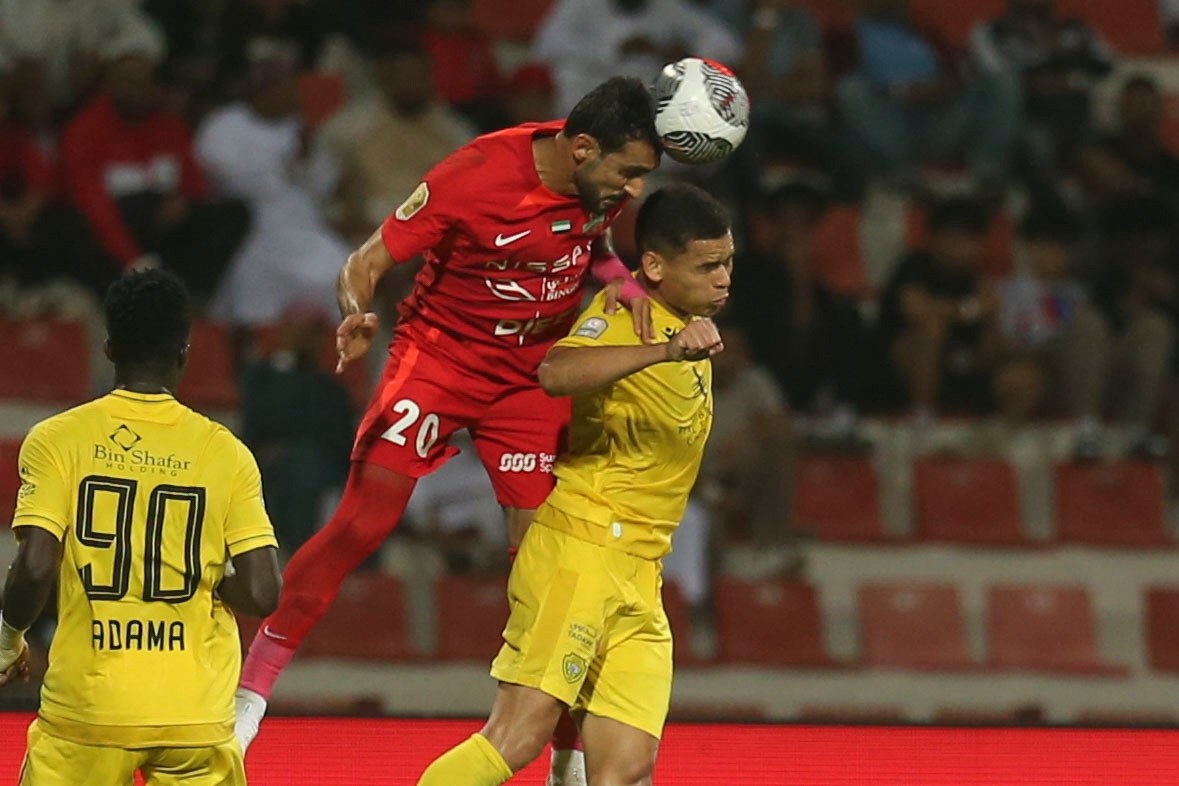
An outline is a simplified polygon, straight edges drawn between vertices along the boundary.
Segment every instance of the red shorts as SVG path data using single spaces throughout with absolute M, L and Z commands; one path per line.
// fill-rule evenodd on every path
M 375 464 L 416 479 L 437 469 L 458 451 L 448 443 L 453 432 L 467 427 L 501 505 L 529 509 L 538 508 L 553 488 L 552 468 L 570 418 L 570 399 L 549 397 L 535 380 L 513 384 L 494 379 L 494 372 L 480 373 L 480 363 L 492 368 L 486 361 L 450 339 L 431 332 L 423 336 L 415 331 L 400 331 L 390 348 L 390 356 L 360 425 L 351 459 Z

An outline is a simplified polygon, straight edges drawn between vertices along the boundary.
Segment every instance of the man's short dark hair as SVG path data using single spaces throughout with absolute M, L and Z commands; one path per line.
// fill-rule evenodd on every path
M 1122 89 L 1123 92 L 1128 92 L 1132 90 L 1142 90 L 1157 94 L 1161 92 L 1159 85 L 1156 79 L 1145 73 L 1140 72 L 1129 77 L 1124 83 Z
M 939 201 L 930 207 L 928 215 L 928 227 L 930 232 L 958 231 L 979 236 L 988 234 L 992 220 L 992 213 L 982 201 L 967 197 L 958 197 Z
M 655 126 L 655 103 L 648 89 L 640 80 L 616 76 L 601 84 L 581 99 L 569 114 L 562 132 L 570 139 L 579 134 L 586 134 L 597 140 L 604 154 L 619 151 L 630 141 L 643 141 L 649 143 L 657 153 L 663 149 Z
M 1068 245 L 1077 242 L 1082 232 L 1082 225 L 1078 218 L 1065 206 L 1061 204 L 1048 203 L 1035 205 L 1029 210 L 1019 224 L 1018 235 L 1021 239 L 1034 242 L 1048 242 Z
M 665 256 L 674 256 L 684 251 L 692 240 L 709 240 L 724 237 L 731 229 L 731 219 L 725 207 L 703 189 L 686 183 L 667 186 L 651 194 L 644 202 L 638 213 L 635 226 L 636 240 L 639 252 L 654 251 Z
M 164 369 L 173 366 L 187 345 L 191 321 L 189 295 L 183 282 L 172 273 L 159 269 L 125 274 L 111 285 L 106 292 L 104 307 L 111 355 L 116 365 Z

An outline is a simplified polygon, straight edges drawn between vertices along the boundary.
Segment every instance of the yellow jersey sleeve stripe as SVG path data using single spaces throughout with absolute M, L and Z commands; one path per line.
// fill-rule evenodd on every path
M 36 527 L 48 531 L 60 540 L 64 538 L 65 534 L 69 529 L 69 525 L 60 522 L 51 517 L 32 512 L 25 512 L 14 518 L 12 525 L 14 529 L 20 527 Z
M 278 541 L 272 533 L 253 535 L 227 544 L 228 550 L 231 556 L 236 556 L 249 551 L 268 546 L 278 547 Z

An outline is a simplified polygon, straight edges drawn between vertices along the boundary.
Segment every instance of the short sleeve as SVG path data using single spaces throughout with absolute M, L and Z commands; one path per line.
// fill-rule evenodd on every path
M 256 461 L 248 449 L 241 443 L 235 440 L 238 454 L 238 465 L 234 476 L 225 531 L 226 547 L 232 557 L 261 547 L 278 545 L 273 528 L 264 506 L 260 474 Z
M 604 313 L 604 296 L 599 294 L 577 320 L 570 334 L 558 341 L 556 345 L 564 347 L 632 345 L 640 342 L 634 332 L 633 321 L 628 311 L 620 308 L 612 315 Z
M 470 213 L 470 200 L 478 189 L 472 187 L 474 172 L 484 160 L 484 155 L 468 146 L 452 154 L 432 169 L 398 208 L 386 218 L 381 227 L 381 236 L 390 255 L 396 262 L 407 262 L 439 244 L 459 222 L 462 215 Z
M 61 540 L 69 528 L 72 494 L 67 475 L 67 469 L 52 447 L 43 427 L 36 427 L 27 436 L 21 448 L 18 464 L 20 484 L 12 527 L 37 526 L 50 532 Z

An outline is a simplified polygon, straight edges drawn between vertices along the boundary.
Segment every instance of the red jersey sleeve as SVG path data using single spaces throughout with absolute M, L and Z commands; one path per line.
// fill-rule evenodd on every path
M 392 258 L 399 263 L 407 262 L 438 246 L 459 223 L 463 214 L 470 212 L 471 200 L 478 194 L 477 171 L 485 160 L 484 154 L 469 147 L 465 147 L 447 157 L 430 171 L 425 178 L 401 205 L 381 225 L 381 237 Z

